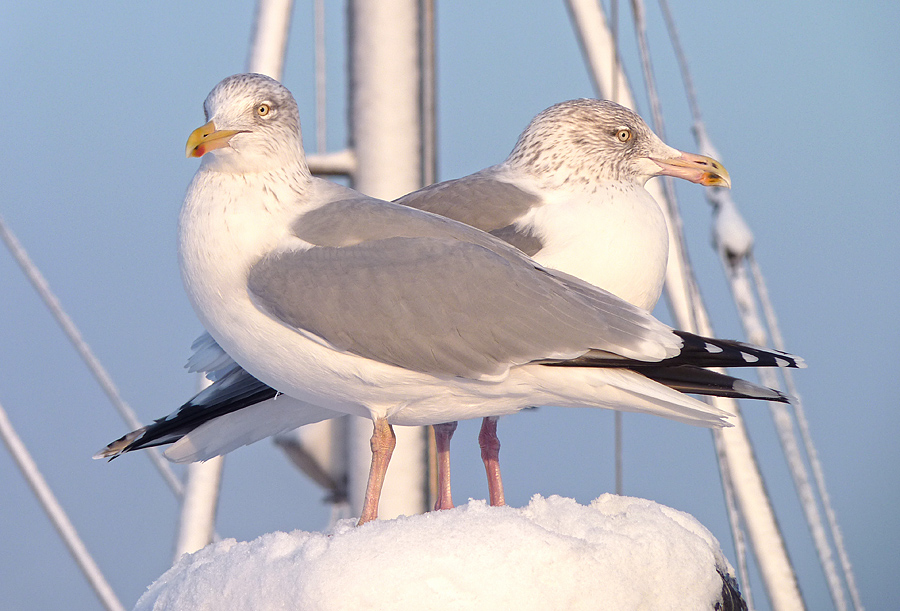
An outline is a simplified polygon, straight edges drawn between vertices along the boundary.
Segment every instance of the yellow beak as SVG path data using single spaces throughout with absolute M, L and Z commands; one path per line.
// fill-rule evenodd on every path
M 667 175 L 688 180 L 706 186 L 716 186 L 730 188 L 731 184 L 730 177 L 727 171 L 720 162 L 710 157 L 683 152 L 680 156 L 666 159 L 651 158 L 661 169 L 658 175 Z
M 235 135 L 242 132 L 242 130 L 217 130 L 213 121 L 209 122 L 193 131 L 189 136 L 186 147 L 186 157 L 201 157 L 206 153 L 215 149 L 224 147 L 229 145 L 229 140 Z

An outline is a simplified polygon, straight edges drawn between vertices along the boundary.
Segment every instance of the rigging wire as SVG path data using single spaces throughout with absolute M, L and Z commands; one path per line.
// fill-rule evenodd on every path
M 735 501 L 735 492 L 729 464 L 721 436 L 713 432 L 713 438 L 717 454 L 721 480 L 726 501 L 726 509 L 732 533 L 739 573 L 743 584 L 743 591 L 749 609 L 753 610 L 744 532 L 742 527 L 743 519 Z M 637 37 L 645 83 L 650 104 L 654 131 L 661 139 L 666 140 L 665 129 L 659 98 L 656 88 L 646 33 L 646 23 L 644 7 L 642 0 L 632 0 L 633 19 Z M 684 235 L 683 224 L 672 179 L 668 177 L 663 177 L 663 184 L 670 220 L 674 226 L 674 234 L 681 243 L 679 249 L 685 266 L 690 266 Z M 690 294 L 687 311 L 692 329 L 697 329 L 697 313 L 694 306 L 699 302 L 699 290 L 692 274 L 685 278 L 687 290 Z
M 814 494 L 797 445 L 787 407 L 773 406 L 773 414 L 779 434 L 813 537 L 835 604 L 838 609 L 846 609 L 843 592 L 831 558 L 831 550 L 822 529 Z M 825 513 L 850 596 L 856 610 L 860 611 L 862 606 L 851 565 L 843 542 L 843 538 L 825 484 L 823 471 L 809 431 L 808 422 L 791 373 L 784 370 L 783 375 L 788 394 L 796 398 L 791 404 L 799 426 L 803 443 Z M 744 260 L 750 268 L 755 288 L 775 347 L 784 350 L 784 343 L 762 273 L 752 253 L 752 235 L 747 250 L 736 259 L 719 246 L 720 256 L 728 274 L 734 294 L 737 281 L 746 277 L 746 273 L 736 267 Z M 708 142 L 691 74 L 667 0 L 659 0 L 660 5 L 681 72 L 694 124 L 694 135 L 702 149 L 711 147 Z M 766 339 L 764 330 L 754 309 L 751 317 L 746 317 L 745 329 L 758 329 L 762 335 L 750 339 L 764 345 Z M 737 213 L 733 203 L 727 195 L 710 191 L 706 195 L 721 214 L 722 200 Z
M 847 611 L 846 601 L 821 518 L 816 505 L 815 494 L 810 482 L 794 432 L 789 410 L 785 404 L 770 402 L 769 407 L 788 467 L 819 557 L 834 604 L 838 611 Z M 758 316 L 752 288 L 746 273 L 743 253 L 737 254 L 727 248 L 727 235 L 716 235 L 716 242 L 720 257 L 726 270 L 733 297 L 738 309 L 748 341 L 760 345 L 766 345 L 768 338 Z M 759 370 L 759 376 L 764 385 L 775 388 L 780 386 L 777 372 Z
M 814 479 L 826 517 L 854 609 L 862 611 L 863 607 L 856 582 L 854 572 L 846 550 L 841 530 L 825 483 L 824 472 L 812 439 L 806 414 L 791 371 L 782 372 L 785 382 L 786 393 L 794 398 L 791 403 Z M 784 342 L 762 273 L 751 251 L 747 259 L 758 293 L 759 298 L 774 347 L 783 351 Z

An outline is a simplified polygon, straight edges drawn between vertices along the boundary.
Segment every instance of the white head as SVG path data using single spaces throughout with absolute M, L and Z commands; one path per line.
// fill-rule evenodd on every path
M 188 157 L 203 157 L 204 168 L 216 171 L 247 173 L 275 171 L 287 169 L 309 175 L 303 150 L 298 108 L 290 91 L 274 79 L 260 74 L 249 73 L 230 76 L 216 85 L 204 102 L 204 110 L 207 123 L 193 132 L 188 139 L 186 153 Z
M 530 174 L 548 186 L 579 185 L 587 186 L 598 182 L 613 181 L 632 182 L 642 186 L 652 176 L 670 175 L 708 186 L 730 186 L 730 177 L 720 163 L 712 158 L 682 152 L 667 145 L 659 139 L 639 116 L 627 108 L 606 100 L 578 99 L 556 104 L 537 115 L 522 134 L 505 164 Z

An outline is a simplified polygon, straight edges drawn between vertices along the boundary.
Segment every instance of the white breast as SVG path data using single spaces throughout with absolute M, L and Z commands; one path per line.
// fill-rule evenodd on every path
M 651 311 L 660 297 L 666 271 L 668 248 L 668 236 L 665 218 L 658 204 L 644 188 L 635 186 L 622 188 L 617 185 L 603 188 L 592 194 L 553 191 L 547 197 L 547 204 L 533 209 L 516 224 L 529 227 L 543 241 L 543 248 L 533 258 L 544 266 L 570 274 L 606 290 L 631 303 Z

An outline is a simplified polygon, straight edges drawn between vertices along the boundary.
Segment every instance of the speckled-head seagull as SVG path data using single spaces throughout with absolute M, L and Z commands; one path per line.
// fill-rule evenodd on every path
M 270 434 L 329 417 L 330 412 L 366 415 L 374 420 L 373 466 L 360 522 L 372 519 L 393 441 L 390 424 L 437 424 L 470 417 L 500 416 L 536 404 L 603 407 L 648 412 L 703 426 L 722 426 L 727 415 L 677 391 L 783 399 L 778 393 L 699 368 L 745 364 L 796 366 L 793 356 L 674 331 L 647 314 L 658 297 L 665 267 L 666 235 L 660 210 L 641 185 L 652 175 L 672 174 L 702 183 L 727 182 L 727 176 L 713 160 L 682 154 L 659 141 L 632 112 L 599 101 L 579 100 L 555 106 L 536 118 L 505 163 L 466 178 L 441 184 L 406 197 L 404 202 L 450 215 L 466 209 L 466 201 L 501 201 L 481 225 L 536 255 L 535 261 L 504 242 L 439 216 L 374 199 L 310 175 L 301 145 L 297 105 L 285 87 L 259 74 L 228 77 L 211 92 L 205 107 L 209 123 L 192 134 L 188 147 L 194 156 L 203 156 L 179 222 L 183 281 L 195 310 L 224 353 L 210 342 L 199 347 L 207 360 L 220 365 L 223 377 L 171 417 L 125 436 L 97 456 L 113 456 L 120 452 L 177 440 L 174 459 L 203 459 Z M 611 224 L 578 223 L 566 208 L 583 209 L 592 218 L 599 203 L 613 209 L 606 217 L 629 220 L 628 207 L 647 205 L 636 216 L 663 231 L 648 251 L 657 262 L 655 273 L 640 271 L 603 281 L 604 266 L 565 255 L 565 231 L 572 232 L 576 242 L 616 236 Z M 581 150 L 569 158 L 543 142 L 556 114 L 568 127 L 570 145 L 584 145 L 585 152 L 614 138 L 622 150 L 638 151 L 615 161 L 626 179 L 614 180 L 577 166 L 592 163 Z M 219 391 L 233 406 L 219 405 L 217 417 L 194 428 L 182 417 Z M 616 288 L 638 304 L 632 305 L 571 276 L 548 270 L 539 263 L 568 267 L 571 273 Z M 277 391 L 306 404 L 312 415 L 290 413 L 291 400 L 264 401 Z M 583 133 L 585 117 L 612 112 L 614 119 Z M 635 191 L 634 202 L 618 210 L 614 193 Z M 656 278 L 633 288 L 630 280 L 637 273 Z M 633 260 L 620 252 L 606 255 L 624 266 Z M 198 444 L 189 439 L 193 428 L 206 439 Z M 150 440 L 149 428 L 169 427 Z

